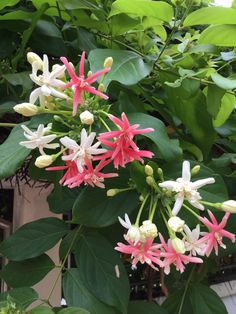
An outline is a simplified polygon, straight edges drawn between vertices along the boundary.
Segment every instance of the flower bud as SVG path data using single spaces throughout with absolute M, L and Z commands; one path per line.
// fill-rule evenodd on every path
M 136 226 L 132 226 L 128 231 L 126 236 L 128 240 L 130 240 L 135 243 L 139 242 L 141 238 L 141 234 L 139 229 L 140 228 Z
M 22 114 L 22 115 L 27 117 L 36 115 L 38 112 L 38 108 L 37 106 L 30 103 L 24 103 L 16 105 L 13 108 L 17 113 Z
M 174 249 L 177 253 L 184 254 L 186 251 L 184 241 L 183 241 L 180 239 L 176 237 L 175 238 L 171 240 L 172 244 L 172 245 Z
M 157 171 L 158 175 L 162 181 L 164 181 L 163 172 L 164 171 L 160 168 L 158 168 Z
M 151 186 L 152 186 L 156 183 L 155 182 L 152 176 L 147 176 L 146 179 L 146 183 Z
M 35 162 L 35 166 L 39 168 L 44 168 L 52 164 L 54 160 L 54 159 L 53 155 L 42 155 L 38 157 L 37 158 Z
M 236 213 L 236 201 L 234 200 L 229 200 L 224 202 L 223 202 L 221 206 L 221 209 L 226 212 L 235 213 Z
M 92 76 L 92 71 L 90 71 L 92 70 L 88 71 L 87 76 L 88 78 L 91 74 Z
M 145 220 L 147 221 L 143 221 L 143 222 L 139 229 L 143 238 L 147 239 L 148 238 L 155 238 L 157 236 L 158 232 L 156 225 L 150 220 Z
M 57 64 L 54 64 L 52 67 L 52 71 L 58 70 L 58 72 L 60 68 L 63 69 L 61 68 L 65 68 L 65 66 Z M 60 78 L 64 78 L 65 77 L 65 73 L 64 72 L 56 77 Z
M 140 194 L 139 199 L 142 203 L 144 201 L 144 197 L 141 195 Z
M 108 197 L 112 197 L 119 193 L 119 189 L 110 189 L 108 190 L 107 191 L 107 195 Z
M 197 165 L 193 167 L 191 171 L 191 175 L 195 175 L 199 173 L 201 167 L 199 166 L 201 165 Z
M 35 53 L 31 52 L 28 52 L 27 55 L 27 60 L 31 65 L 35 62 L 37 62 L 38 68 L 38 69 L 42 69 L 43 67 L 43 62 L 41 58 Z
M 107 57 L 104 62 L 104 68 L 111 67 L 112 67 L 113 62 L 113 58 L 111 57 Z
M 105 91 L 105 87 L 103 83 L 100 83 L 98 87 L 98 89 L 100 92 L 104 92 Z
M 147 165 L 145 165 L 145 172 L 147 176 L 153 176 L 153 168 L 151 166 Z
M 168 224 L 171 229 L 175 232 L 182 232 L 183 230 L 184 224 L 185 226 L 185 221 L 176 216 L 171 217 L 168 221 Z
M 93 124 L 94 120 L 94 115 L 90 112 L 87 110 L 86 110 L 80 114 L 80 119 L 82 124 L 90 125 Z

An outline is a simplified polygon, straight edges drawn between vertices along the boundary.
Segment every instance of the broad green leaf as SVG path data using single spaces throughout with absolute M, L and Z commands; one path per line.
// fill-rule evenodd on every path
M 4 74 L 3 77 L 4 78 L 12 85 L 15 86 L 20 85 L 24 87 L 26 89 L 31 89 L 33 84 L 33 83 L 29 77 L 29 72 L 18 72 L 20 73 L 10 74 L 12 73 L 6 74 Z
M 95 72 L 103 68 L 104 61 L 108 57 L 113 57 L 113 64 L 111 70 L 106 75 L 103 83 L 108 86 L 111 81 L 117 81 L 125 85 L 131 85 L 135 84 L 147 76 L 150 72 L 152 68 L 151 64 L 144 63 L 142 57 L 134 52 L 122 50 L 102 49 L 96 49 L 91 51 L 88 57 L 92 72 Z
M 220 297 L 216 294 L 217 293 L 208 287 L 202 284 L 193 284 L 191 287 L 190 294 L 190 298 L 192 305 L 192 313 L 195 314 L 203 313 L 206 314 L 227 314 L 228 312 L 223 302 Z
M 35 258 L 17 262 L 11 261 L 4 267 L 0 273 L 0 277 L 3 278 L 6 283 L 10 286 L 15 288 L 25 286 L 32 286 L 44 278 L 48 272 L 52 270 L 55 266 L 53 262 L 48 255 L 45 254 Z
M 217 46 L 221 46 L 232 47 L 236 46 L 236 25 L 218 25 L 214 26 L 211 26 L 204 30 L 201 34 L 198 42 L 201 44 L 213 44 Z
M 80 269 L 73 268 L 66 271 L 64 275 L 63 282 L 63 289 L 65 298 L 68 306 L 71 307 L 81 307 L 89 311 L 90 314 L 115 314 L 115 312 L 112 308 L 98 300 L 87 288 L 81 281 L 81 274 Z
M 63 7 L 67 9 L 68 10 L 83 9 L 96 10 L 100 10 L 99 6 L 96 5 L 96 1 L 88 0 L 59 0 L 59 3 L 62 3 Z
M 0 248 L 0 252 L 5 256 L 11 260 L 16 261 L 20 261 L 38 256 L 51 248 L 68 232 L 68 225 L 63 221 L 57 218 L 52 217 L 48 218 L 43 218 L 26 224 L 21 227 L 11 236 L 1 243 Z
M 236 24 L 236 10 L 231 8 L 215 7 L 206 7 L 195 11 L 188 15 L 184 21 L 184 26 L 188 26 L 206 24 Z
M 222 99 L 220 109 L 217 115 L 213 121 L 213 122 L 214 127 L 219 127 L 224 124 L 227 119 L 228 119 L 234 108 L 236 103 L 236 100 L 234 95 L 227 93 L 226 93 Z
M 34 15 L 34 13 L 32 13 L 20 10 L 16 10 L 16 11 L 11 12 L 1 15 L 0 16 L 0 20 L 25 20 L 23 21 L 30 19 L 32 19 Z
M 13 107 L 17 104 L 14 101 L 7 101 L 5 102 L 0 104 L 0 117 L 4 115 L 6 113 L 15 111 L 13 109 Z
M 159 305 L 145 301 L 132 301 L 129 303 L 128 310 L 128 314 L 145 314 L 143 313 L 150 314 L 169 314 L 166 310 Z
M 8 300 L 7 299 L 9 295 L 13 300 L 16 303 L 24 308 L 28 307 L 29 305 L 38 299 L 38 293 L 33 289 L 29 287 L 24 287 L 20 288 L 16 288 L 0 294 L 0 301 Z
M 166 309 L 169 314 L 188 314 L 192 312 L 193 311 L 191 301 L 190 303 L 190 298 L 189 293 L 190 295 L 189 288 L 186 287 L 186 292 L 184 288 L 177 290 L 172 294 L 169 295 L 162 305 L 163 308 Z M 199 314 L 204 314 L 200 312 Z
M 35 308 L 30 311 L 29 314 L 54 314 L 54 312 L 51 308 L 44 306 L 39 306 Z
M 95 234 L 82 235 L 75 251 L 75 256 L 76 262 L 80 270 L 80 277 L 82 282 L 94 296 L 103 302 L 111 306 L 115 307 L 123 313 L 126 313 L 129 297 L 129 284 L 126 271 L 121 261 L 119 256 L 109 242 L 105 238 L 98 234 L 94 233 Z
M 18 125 L 13 129 L 9 136 L 1 146 L 0 144 L 0 179 L 6 178 L 14 174 L 16 170 L 20 167 L 25 159 L 29 154 L 30 150 L 20 145 L 19 146 L 19 142 L 25 140 L 22 129 L 20 125 Z
M 214 85 L 209 85 L 207 88 L 207 110 L 211 115 L 214 119 L 216 117 L 220 109 L 221 103 L 221 101 L 225 93 L 225 90 Z
M 128 14 L 132 16 L 144 17 L 145 16 L 150 17 L 148 16 L 153 17 L 160 20 L 168 22 L 173 18 L 173 10 L 172 6 L 165 2 L 161 1 L 137 0 L 133 0 L 128 2 L 125 0 L 116 0 L 112 5 L 111 11 L 109 16 L 118 15 L 116 14 L 124 13 Z
M 227 90 L 231 90 L 236 88 L 236 80 L 234 79 L 226 78 L 217 73 L 213 73 L 211 76 L 212 80 L 214 81 L 216 85 L 223 89 Z
M 75 307 L 70 307 L 68 308 L 63 309 L 57 313 L 60 314 L 89 314 L 91 313 L 86 310 L 81 308 Z
M 1 10 L 6 7 L 11 6 L 13 6 L 20 2 L 20 0 L 1 0 L 0 5 L 0 10 Z
M 113 16 L 110 21 L 111 24 L 112 34 L 116 36 L 119 35 L 121 35 L 127 32 L 132 29 L 136 26 L 140 24 L 140 21 L 137 19 L 132 18 L 125 14 L 118 14 L 120 15 Z
M 73 223 L 78 223 L 90 227 L 103 227 L 108 226 L 117 222 L 117 217 L 122 216 L 126 213 L 130 213 L 138 206 L 139 202 L 138 196 L 136 192 L 131 191 L 120 193 L 113 197 L 108 198 L 105 191 L 101 189 L 88 187 L 83 189 L 83 190 L 79 195 L 73 207 L 73 217 L 72 219 Z
M 181 158 L 182 151 L 181 151 L 180 147 L 172 142 L 167 135 L 164 123 L 160 120 L 156 118 L 146 114 L 142 113 L 130 113 L 132 114 L 128 114 L 128 118 L 131 124 L 139 123 L 140 127 L 141 128 L 145 128 L 150 127 L 154 129 L 154 132 L 146 133 L 142 135 L 152 140 L 156 146 L 159 152 L 162 158 L 168 161 L 172 160 L 176 160 Z M 160 156 L 156 156 L 156 157 L 160 157 Z
M 54 212 L 55 213 L 65 213 L 71 210 L 73 206 L 75 200 L 79 192 L 75 189 L 70 189 L 61 185 L 57 184 L 47 199 L 49 205 L 50 211 Z
M 49 15 L 50 16 L 58 16 L 67 21 L 70 20 L 70 16 L 65 12 L 64 7 L 58 2 L 60 1 L 54 0 L 31 0 L 31 1 L 36 8 L 39 9 L 45 3 L 47 3 L 51 6 L 46 10 L 45 14 Z M 58 7 L 57 9 L 57 3 L 58 5 L 60 10 L 60 14 L 59 12 Z

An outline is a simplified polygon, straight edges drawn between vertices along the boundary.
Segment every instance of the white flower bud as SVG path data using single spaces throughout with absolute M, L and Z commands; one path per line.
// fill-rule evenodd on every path
M 229 200 L 224 202 L 223 202 L 221 206 L 221 209 L 226 212 L 235 213 L 236 213 L 236 201 L 234 200 Z
M 43 62 L 41 58 L 35 53 L 32 52 L 28 52 L 27 55 L 27 60 L 32 66 L 33 62 L 37 62 L 38 68 L 38 69 L 42 69 L 43 67 Z
M 153 168 L 151 166 L 147 165 L 145 165 L 145 171 L 146 175 L 151 176 L 153 175 Z
M 184 241 L 183 241 L 180 239 L 176 237 L 175 238 L 171 240 L 172 244 L 172 245 L 174 249 L 177 253 L 184 254 L 186 251 Z
M 156 225 L 150 220 L 145 220 L 147 221 L 143 221 L 143 222 L 139 229 L 140 229 L 141 234 L 143 238 L 147 239 L 148 238 L 155 238 L 157 236 L 158 232 Z
M 113 63 L 113 58 L 111 57 L 107 57 L 104 62 L 104 68 L 111 67 Z
M 53 155 L 44 155 L 37 157 L 37 158 L 35 162 L 35 166 L 39 168 L 44 168 L 52 164 L 54 160 Z
M 93 124 L 94 120 L 94 115 L 92 113 L 87 110 L 83 112 L 80 115 L 80 119 L 82 124 L 90 125 Z
M 27 117 L 36 115 L 38 112 L 38 108 L 37 106 L 30 103 L 23 103 L 21 104 L 15 105 L 13 108 L 16 112 L 23 115 L 23 116 L 27 116 Z
M 135 243 L 135 244 L 139 242 L 141 238 L 141 234 L 139 228 L 140 227 L 133 226 L 130 228 L 129 229 L 126 236 L 128 240 L 129 240 Z
M 52 67 L 52 71 L 54 71 L 58 69 L 59 70 L 61 68 L 65 68 L 65 66 L 57 64 L 54 64 Z M 57 78 L 64 78 L 65 77 L 65 73 L 61 73 L 63 74 L 57 76 Z
M 112 197 L 119 193 L 119 189 L 110 189 L 108 190 L 107 191 L 107 195 L 108 197 Z
M 197 165 L 193 167 L 191 171 L 191 175 L 195 175 L 199 173 L 201 167 L 199 166 L 201 165 Z
M 151 186 L 152 186 L 156 183 L 155 182 L 152 176 L 147 176 L 146 179 L 146 183 Z
M 171 217 L 168 221 L 168 224 L 171 229 L 175 232 L 182 232 L 183 230 L 184 224 L 185 226 L 185 221 L 176 216 Z

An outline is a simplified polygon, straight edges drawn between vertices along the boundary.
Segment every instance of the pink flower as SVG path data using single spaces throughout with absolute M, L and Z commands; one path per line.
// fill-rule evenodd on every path
M 77 112 L 77 110 L 78 104 L 82 104 L 84 103 L 84 99 L 82 94 L 83 90 L 84 92 L 88 92 L 96 95 L 106 100 L 108 99 L 108 96 L 97 90 L 93 87 L 89 85 L 93 83 L 94 83 L 99 76 L 110 71 L 110 68 L 105 68 L 91 75 L 85 79 L 84 74 L 84 70 L 85 52 L 83 52 L 81 57 L 79 69 L 79 76 L 76 75 L 74 70 L 65 57 L 61 57 L 60 60 L 65 64 L 66 68 L 69 73 L 71 79 L 69 83 L 68 83 L 62 88 L 67 88 L 72 87 L 74 91 L 73 104 L 73 116 L 75 116 Z
M 189 255 L 186 255 L 176 252 L 173 247 L 170 238 L 167 244 L 161 234 L 159 234 L 163 249 L 165 249 L 160 254 L 160 256 L 164 258 L 163 262 L 164 272 L 168 275 L 170 271 L 170 267 L 172 264 L 176 266 L 176 269 L 182 273 L 183 272 L 185 268 L 184 264 L 188 264 L 189 262 L 194 263 L 203 263 L 202 259 L 201 259 L 197 257 L 193 257 Z
M 85 164 L 83 167 L 83 172 L 81 173 L 76 173 L 76 175 L 65 180 L 64 185 L 66 185 L 70 188 L 73 188 L 82 184 L 87 185 L 89 185 L 93 187 L 96 186 L 101 188 L 105 188 L 104 182 L 103 184 L 105 178 L 117 177 L 119 175 L 116 173 L 102 173 L 101 170 L 103 168 L 110 162 L 102 160 L 101 160 L 98 165 L 94 168 L 93 167 L 91 161 L 88 159 L 85 160 Z
M 161 253 L 159 249 L 160 248 L 160 244 L 153 244 L 153 238 L 148 238 L 145 243 L 141 242 L 135 243 L 130 240 L 125 236 L 124 237 L 129 244 L 117 243 L 117 247 L 114 249 L 122 253 L 131 255 L 132 261 L 132 268 L 136 268 L 137 263 L 139 262 L 142 264 L 146 263 L 151 267 L 156 270 L 158 270 L 156 266 L 153 264 L 157 264 L 160 267 L 162 267 L 162 262 L 159 257 L 160 257 L 160 253 Z
M 46 168 L 46 170 L 52 171 L 63 170 L 67 170 L 63 176 L 60 180 L 59 183 L 62 184 L 69 179 L 74 177 L 79 173 L 77 165 L 75 161 L 71 160 L 66 160 L 65 163 L 67 163 L 63 166 L 58 166 Z M 73 152 L 69 150 L 68 156 L 69 155 Z
M 154 128 L 137 129 L 139 126 L 139 124 L 130 125 L 130 124 L 125 113 L 122 113 L 121 120 L 116 117 L 112 115 L 109 115 L 110 120 L 119 128 L 119 130 L 102 133 L 99 135 L 98 140 L 103 144 L 112 149 L 107 151 L 104 155 L 95 158 L 98 159 L 102 159 L 102 158 L 114 160 L 114 165 L 116 169 L 120 166 L 124 167 L 126 163 L 131 162 L 135 160 L 143 161 L 142 157 L 152 158 L 153 154 L 152 152 L 144 150 L 140 150 L 133 140 L 135 135 L 142 134 L 154 131 Z M 113 141 L 107 140 L 109 139 L 113 139 Z
M 208 210 L 208 213 L 210 217 L 212 222 L 207 218 L 205 217 L 199 217 L 199 219 L 204 225 L 208 227 L 209 231 L 210 232 L 204 232 L 202 238 L 197 241 L 200 243 L 206 243 L 206 245 L 204 249 L 203 248 L 203 253 L 207 256 L 209 256 L 214 248 L 216 255 L 218 255 L 218 245 L 225 249 L 227 247 L 223 244 L 222 240 L 224 236 L 225 237 L 229 239 L 233 242 L 235 242 L 235 235 L 223 229 L 226 225 L 227 221 L 230 216 L 230 212 L 226 212 L 222 220 L 218 225 L 218 223 L 215 217 L 212 212 Z

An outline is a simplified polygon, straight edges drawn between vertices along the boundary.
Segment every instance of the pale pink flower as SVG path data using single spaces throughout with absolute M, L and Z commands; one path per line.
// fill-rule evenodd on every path
M 126 242 L 127 240 L 128 244 L 121 243 L 121 242 L 117 243 L 117 247 L 115 247 L 115 250 L 125 254 L 131 255 L 132 261 L 132 268 L 136 269 L 135 268 L 139 261 L 142 264 L 146 263 L 147 264 L 151 267 L 156 270 L 158 270 L 158 269 L 154 264 L 159 265 L 157 266 L 162 267 L 162 260 L 161 262 L 160 257 L 161 251 L 159 250 L 160 248 L 160 244 L 153 244 L 153 238 L 148 238 L 144 243 L 139 241 L 138 243 L 135 243 L 130 240 L 125 236 L 124 235 Z
M 117 177 L 119 175 L 116 173 L 102 173 L 101 171 L 108 163 L 107 161 L 101 160 L 98 165 L 94 168 L 93 167 L 91 161 L 88 159 L 85 160 L 85 164 L 83 167 L 83 171 L 82 173 L 78 173 L 73 177 L 71 177 L 66 180 L 65 179 L 64 185 L 66 185 L 70 188 L 78 187 L 82 184 L 87 185 L 94 187 L 96 186 L 101 188 L 105 188 L 104 181 L 105 178 Z
M 209 230 L 209 232 L 203 232 L 203 237 L 197 241 L 200 243 L 206 243 L 206 245 L 203 251 L 203 252 L 206 256 L 210 255 L 213 249 L 215 250 L 215 254 L 218 255 L 218 245 L 225 249 L 227 247 L 223 244 L 222 240 L 224 236 L 225 237 L 229 239 L 233 242 L 235 242 L 235 234 L 229 232 L 225 230 L 224 229 L 227 223 L 228 218 L 230 217 L 230 213 L 229 212 L 225 213 L 224 217 L 220 223 L 218 223 L 215 217 L 212 212 L 208 210 L 208 213 L 211 219 L 211 222 L 208 218 L 204 217 L 199 217 L 199 219 Z
M 73 91 L 74 91 L 73 102 L 73 116 L 75 116 L 77 112 L 77 110 L 78 104 L 82 104 L 84 103 L 84 99 L 82 93 L 84 92 L 88 92 L 96 95 L 106 100 L 108 99 L 108 96 L 97 90 L 93 87 L 89 85 L 93 83 L 94 83 L 99 76 L 110 71 L 110 68 L 105 68 L 97 72 L 90 75 L 85 79 L 84 72 L 85 51 L 84 53 L 83 51 L 81 58 L 79 68 L 79 76 L 76 75 L 74 70 L 73 68 L 65 57 L 61 57 L 60 59 L 64 64 L 69 74 L 71 79 L 70 82 L 66 84 L 63 88 L 67 88 L 72 87 Z
M 127 116 L 123 112 L 120 119 L 112 115 L 109 115 L 110 120 L 117 126 L 119 130 L 101 133 L 98 138 L 101 143 L 110 148 L 105 154 L 100 157 L 96 157 L 96 159 L 100 159 L 104 158 L 113 160 L 115 168 L 119 168 L 119 165 L 123 167 L 128 163 L 137 160 L 143 162 L 142 157 L 152 158 L 153 154 L 152 152 L 145 150 L 140 150 L 133 140 L 134 136 L 140 134 L 149 133 L 155 130 L 152 128 L 138 129 L 139 124 L 130 125 Z M 112 138 L 112 141 L 108 140 Z
M 160 257 L 162 257 L 165 259 L 161 262 L 163 263 L 164 271 L 167 274 L 171 273 L 170 272 L 170 267 L 172 264 L 175 265 L 176 269 L 182 273 L 184 272 L 185 266 L 183 265 L 190 263 L 203 263 L 203 260 L 197 257 L 193 257 L 189 255 L 182 254 L 175 251 L 172 245 L 171 239 L 169 239 L 167 243 L 165 241 L 161 234 L 159 234 L 162 246 L 163 251 L 160 253 Z

